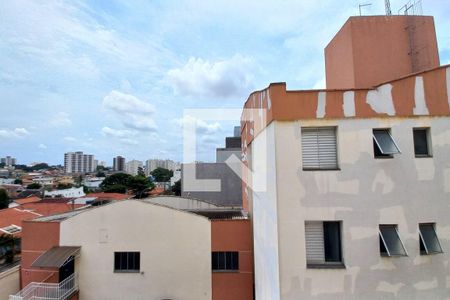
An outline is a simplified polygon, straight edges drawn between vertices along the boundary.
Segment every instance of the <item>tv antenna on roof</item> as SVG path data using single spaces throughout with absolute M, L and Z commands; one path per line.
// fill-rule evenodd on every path
M 371 3 L 366 3 L 364 4 L 359 4 L 359 12 L 360 16 L 362 16 L 362 12 L 361 8 L 365 7 L 370 6 L 373 4 Z
M 399 9 L 398 14 L 404 13 L 402 14 L 406 15 L 421 15 L 423 14 L 422 5 L 422 0 L 409 0 L 406 4 Z
M 390 0 L 385 0 L 385 8 L 386 14 L 387 16 L 391 16 L 392 14 L 390 3 Z

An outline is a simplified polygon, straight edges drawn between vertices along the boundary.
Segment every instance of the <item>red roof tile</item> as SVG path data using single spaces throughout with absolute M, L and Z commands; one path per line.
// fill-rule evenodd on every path
M 98 201 L 99 200 L 116 200 L 116 201 L 120 200 L 124 200 L 130 198 L 130 195 L 126 194 L 114 193 L 107 193 L 101 192 L 99 193 L 91 193 L 86 195 L 85 197 L 87 198 L 96 197 Z
M 23 204 L 28 203 L 37 202 L 41 200 L 41 198 L 36 196 L 29 196 L 31 197 L 22 198 L 14 200 L 17 204 Z

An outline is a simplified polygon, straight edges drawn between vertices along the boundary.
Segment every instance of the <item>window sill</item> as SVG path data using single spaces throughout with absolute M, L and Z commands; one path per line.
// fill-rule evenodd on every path
M 213 273 L 239 273 L 239 270 L 212 270 Z
M 392 159 L 395 157 L 393 156 L 374 156 L 374 159 L 382 159 L 380 160 L 387 159 Z
M 341 171 L 341 169 L 339 168 L 331 168 L 327 169 L 317 168 L 304 168 L 301 170 L 306 171 Z
M 415 158 L 433 158 L 433 156 L 431 155 L 415 155 Z
M 140 270 L 114 270 L 114 273 L 140 273 Z
M 307 264 L 307 268 L 310 269 L 346 269 L 345 265 L 342 263 L 325 263 L 323 264 Z

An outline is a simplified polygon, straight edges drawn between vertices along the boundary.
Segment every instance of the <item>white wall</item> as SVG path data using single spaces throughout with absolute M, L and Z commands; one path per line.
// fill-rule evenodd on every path
M 275 146 L 274 126 L 272 122 L 265 131 L 253 140 L 250 151 L 253 155 L 250 162 L 253 173 L 252 181 L 254 189 L 252 196 L 252 218 L 253 224 L 254 246 L 255 280 L 255 297 L 259 300 L 275 300 L 280 299 L 278 248 L 278 222 L 276 196 L 277 188 L 276 184 L 275 155 Z M 268 150 L 264 154 L 264 149 Z
M 79 274 L 80 299 L 181 299 L 192 300 L 211 299 L 211 234 L 210 223 L 208 219 L 197 215 L 153 204 L 135 200 L 128 200 L 99 207 L 70 218 L 61 223 L 61 245 L 81 245 L 81 252 L 76 261 L 76 270 Z M 141 273 L 114 273 L 114 251 L 141 251 Z
M 418 117 L 413 119 L 387 118 L 374 119 L 318 120 L 291 122 L 272 122 L 275 131 L 278 229 L 281 299 L 389 299 L 393 298 L 408 299 L 445 299 L 450 293 L 450 127 L 449 118 Z M 306 220 L 343 220 L 343 254 L 346 269 L 306 269 L 304 225 Z M 337 126 L 339 171 L 303 171 L 301 161 L 301 126 Z M 379 255 L 378 224 L 398 224 L 399 232 L 410 256 L 383 258 Z M 392 128 L 392 135 L 403 152 L 391 159 L 373 159 L 372 128 Z M 436 222 L 438 235 L 445 253 L 428 256 L 420 256 L 418 228 L 419 222 Z M 431 127 L 433 158 L 414 158 L 412 127 Z M 259 255 L 255 244 L 255 258 Z M 255 226 L 255 243 L 257 231 Z
M 9 269 L 1 273 L 0 274 L 0 300 L 8 300 L 10 295 L 16 294 L 20 289 L 20 266 L 16 266 L 14 267 Z
M 197 209 L 209 209 L 220 208 L 222 207 L 203 201 L 194 199 L 172 196 L 159 196 L 155 197 L 151 197 L 144 200 L 151 203 L 159 204 L 182 210 Z

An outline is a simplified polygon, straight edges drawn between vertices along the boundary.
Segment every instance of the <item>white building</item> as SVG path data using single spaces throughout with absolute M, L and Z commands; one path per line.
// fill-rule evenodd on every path
M 71 198 L 82 197 L 86 195 L 83 190 L 83 187 L 76 188 L 74 187 L 72 188 L 60 190 L 48 191 L 44 191 L 44 197 L 56 197 Z
M 53 186 L 54 182 L 54 178 L 52 177 L 40 176 L 32 179 L 33 183 L 36 183 L 41 185 L 42 186 Z
M 176 182 L 181 179 L 181 169 L 177 169 L 173 171 L 173 175 L 170 179 L 170 186 L 174 186 L 175 182 Z
M 0 161 L 0 163 L 4 163 L 6 167 L 7 166 L 12 166 L 16 165 L 16 158 L 14 158 L 10 156 L 6 156 L 5 158 L 1 158 Z
M 450 292 L 449 278 L 450 270 L 450 205 L 450 66 L 436 66 L 417 73 L 406 74 L 394 80 L 381 79 L 378 85 L 367 87 L 298 91 L 286 90 L 286 83 L 276 83 L 263 90 L 252 93 L 245 104 L 245 109 L 256 109 L 248 114 L 243 113 L 243 156 L 250 171 L 244 172 L 244 181 L 250 185 L 243 187 L 244 205 L 250 208 L 253 221 L 255 272 L 255 297 L 260 300 L 323 299 L 446 299 Z M 400 70 L 390 65 L 401 62 L 412 63 L 406 49 L 403 53 L 398 48 L 410 49 L 404 22 L 420 22 L 420 30 L 426 28 L 435 31 L 431 17 L 399 16 L 353 17 L 331 42 L 348 43 L 349 51 L 338 48 L 335 59 L 339 62 L 347 52 L 351 61 L 362 48 L 372 53 L 357 61 L 357 68 L 372 77 L 377 72 L 372 69 L 383 66 L 379 72 Z M 391 56 L 372 58 L 382 49 L 390 51 Z M 370 39 L 393 38 L 388 45 Z M 340 78 L 356 78 L 351 70 Z M 395 34 L 389 29 L 398 23 Z M 431 54 L 434 43 L 428 45 Z M 357 38 L 352 40 L 351 34 L 357 34 Z
M 139 168 L 143 169 L 143 162 L 141 161 L 136 160 L 132 160 L 126 163 L 126 173 L 127 173 L 131 175 L 137 175 L 139 170 Z
M 180 168 L 180 164 L 171 160 L 167 159 L 163 160 L 164 159 L 150 159 L 146 161 L 145 166 L 145 170 L 147 175 L 150 175 L 151 172 L 157 168 L 163 168 L 168 169 L 173 171 L 179 168 Z
M 102 183 L 105 178 L 103 177 L 86 177 L 85 179 L 84 177 L 83 185 L 89 188 L 91 188 L 95 189 L 99 188 L 101 183 Z
M 84 154 L 80 151 L 76 152 L 71 152 L 65 153 L 64 158 L 64 167 L 65 173 L 88 173 L 95 172 L 96 166 L 94 160 L 94 155 Z

